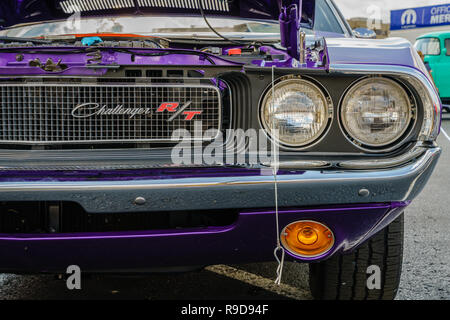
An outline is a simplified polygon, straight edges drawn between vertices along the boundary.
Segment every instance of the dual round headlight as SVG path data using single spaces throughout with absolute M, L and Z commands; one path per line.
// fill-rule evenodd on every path
M 340 109 L 340 121 L 342 129 L 351 142 L 362 148 L 383 148 L 398 142 L 406 133 L 411 126 L 414 115 L 413 105 L 407 92 L 399 83 L 386 78 L 378 77 L 376 78 L 367 78 L 358 82 L 350 88 L 343 98 Z M 291 78 L 279 82 L 267 92 L 263 100 L 261 110 L 261 123 L 272 139 L 287 147 L 300 148 L 308 147 L 321 139 L 331 124 L 333 113 L 331 103 L 322 90 L 312 82 L 297 78 Z
M 395 81 L 385 78 L 368 78 L 359 82 L 350 89 L 344 98 L 341 107 L 341 122 L 345 132 L 356 143 L 364 147 L 373 147 L 375 148 L 388 146 L 396 142 L 403 136 L 410 126 L 413 115 L 412 104 L 408 95 L 404 89 Z
M 275 85 L 266 95 L 262 103 L 261 114 L 261 119 L 263 126 L 270 136 L 288 147 L 304 147 L 314 142 L 320 138 L 326 130 L 331 119 L 332 112 L 327 99 L 321 90 L 314 84 L 305 80 L 296 78 L 284 80 Z

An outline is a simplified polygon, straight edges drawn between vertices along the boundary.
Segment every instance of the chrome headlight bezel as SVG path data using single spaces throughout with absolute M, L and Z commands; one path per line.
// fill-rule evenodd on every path
M 330 94 L 320 84 L 308 77 L 302 76 L 285 76 L 276 80 L 272 87 L 272 84 L 267 87 L 259 102 L 259 121 L 261 128 L 263 128 L 266 135 L 269 139 L 280 147 L 287 150 L 301 151 L 315 146 L 323 140 L 331 128 L 334 117 L 334 108 Z M 293 82 L 297 82 L 315 89 L 321 97 L 324 103 L 325 121 L 320 131 L 313 137 L 300 144 L 293 144 L 283 141 L 273 134 L 272 126 L 269 126 L 266 121 L 264 115 L 266 106 L 269 104 L 272 97 L 273 91 L 275 91 L 281 87 Z
M 353 82 L 345 91 L 341 98 L 338 109 L 339 123 L 340 128 L 347 140 L 355 146 L 363 151 L 372 153 L 375 152 L 390 152 L 401 146 L 411 135 L 417 123 L 418 107 L 417 101 L 414 95 L 408 87 L 403 83 L 396 79 L 379 75 L 373 75 L 360 78 Z M 397 136 L 382 144 L 371 144 L 356 136 L 351 134 L 348 125 L 344 119 L 344 105 L 351 94 L 363 85 L 378 80 L 388 83 L 394 86 L 403 93 L 405 98 L 409 101 L 409 106 L 407 124 Z
M 420 107 L 416 122 L 418 132 L 414 139 L 420 143 L 433 143 L 437 138 L 440 131 L 441 115 L 441 108 L 442 104 L 437 90 L 430 76 L 424 73 L 417 68 L 405 66 L 391 65 L 355 64 L 331 64 L 329 69 L 330 73 L 334 73 L 352 75 L 363 75 L 365 78 L 367 75 L 376 76 L 384 76 L 393 78 L 409 87 L 411 87 L 415 93 L 416 101 L 420 103 Z M 388 151 L 394 150 L 396 148 L 389 148 Z M 370 152 L 374 152 L 372 149 Z

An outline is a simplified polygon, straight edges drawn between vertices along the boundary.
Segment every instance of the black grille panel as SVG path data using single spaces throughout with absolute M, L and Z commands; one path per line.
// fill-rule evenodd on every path
M 178 129 L 185 129 L 194 134 L 194 122 L 201 122 L 203 131 L 215 128 L 218 132 L 221 128 L 222 104 L 219 90 L 215 87 L 207 85 L 133 84 L 128 83 L 118 84 L 52 84 L 46 83 L 28 84 L 1 84 L 0 89 L 0 143 L 37 144 L 90 143 L 104 143 L 170 142 L 174 131 Z M 180 105 L 176 108 L 168 108 L 158 113 L 158 109 L 165 103 L 175 103 Z M 189 112 L 198 112 L 192 119 L 188 120 Z M 177 117 L 172 117 L 181 109 Z
M 85 212 L 83 208 L 76 203 L 68 202 L 55 203 L 43 202 L 9 202 L 0 204 L 0 234 L 46 234 L 79 233 L 120 232 L 183 229 L 230 226 L 237 221 L 238 211 L 227 210 L 168 212 L 115 213 L 109 213 L 93 214 Z

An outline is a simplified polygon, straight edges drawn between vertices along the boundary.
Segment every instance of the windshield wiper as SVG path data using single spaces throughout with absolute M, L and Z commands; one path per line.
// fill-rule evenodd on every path
M 11 43 L 12 42 L 18 42 L 27 43 L 27 42 L 39 44 L 51 44 L 52 42 L 48 40 L 43 40 L 31 38 L 17 37 L 0 36 L 0 42 L 7 42 Z

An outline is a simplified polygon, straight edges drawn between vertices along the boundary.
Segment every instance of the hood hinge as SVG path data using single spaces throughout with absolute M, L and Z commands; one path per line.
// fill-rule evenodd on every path
M 298 60 L 302 61 L 301 56 L 305 55 L 304 54 L 302 48 L 304 48 L 304 44 L 305 38 L 300 36 L 300 31 L 302 15 L 302 0 L 281 0 L 281 6 L 279 19 L 280 25 L 281 45 L 286 48 L 289 55 Z

